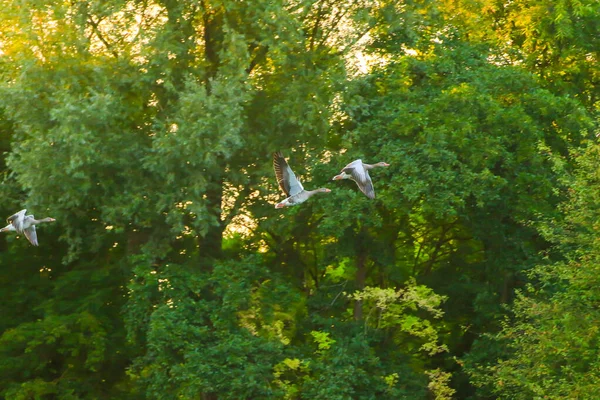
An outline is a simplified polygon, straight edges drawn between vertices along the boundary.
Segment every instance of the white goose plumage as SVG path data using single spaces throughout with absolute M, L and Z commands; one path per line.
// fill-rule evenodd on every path
M 363 163 L 361 159 L 357 159 L 345 166 L 341 171 L 341 173 L 333 177 L 333 180 L 349 179 L 354 181 L 362 192 L 370 199 L 375 199 L 375 193 L 372 181 L 368 171 L 371 169 L 378 167 L 388 167 L 390 164 L 383 162 L 379 162 L 375 164 L 369 164 Z
M 20 211 L 7 218 L 8 225 L 0 230 L 0 232 L 15 231 L 19 234 L 23 234 L 33 246 L 38 246 L 38 240 L 35 226 L 41 223 L 48 222 L 55 222 L 54 218 L 47 217 L 37 221 L 33 215 L 26 215 L 26 208 Z
M 287 197 L 286 199 L 276 204 L 274 208 L 280 208 L 297 205 L 307 200 L 316 193 L 327 193 L 331 190 L 326 188 L 321 188 L 314 190 L 305 190 L 286 161 L 281 152 L 275 152 L 273 155 L 273 164 L 277 180 L 280 187 Z

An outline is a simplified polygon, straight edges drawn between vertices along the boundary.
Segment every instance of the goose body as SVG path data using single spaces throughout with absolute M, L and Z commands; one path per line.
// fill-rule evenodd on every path
M 378 167 L 386 167 L 390 165 L 384 162 L 380 162 L 375 164 L 369 164 L 363 163 L 361 159 L 357 159 L 345 166 L 341 171 L 341 173 L 333 177 L 333 180 L 349 179 L 354 181 L 362 192 L 370 199 L 375 199 L 375 193 L 372 181 L 368 171 L 371 169 Z
M 274 208 L 281 208 L 301 204 L 317 193 L 327 193 L 331 190 L 326 188 L 321 188 L 314 190 L 305 190 L 300 182 L 297 178 L 287 162 L 281 152 L 277 152 L 273 154 L 273 164 L 277 180 L 280 187 L 287 197 L 286 199 L 276 204 Z
M 36 229 L 36 225 L 46 222 L 55 222 L 54 218 L 47 217 L 37 221 L 33 215 L 26 215 L 26 208 L 20 211 L 7 218 L 8 225 L 0 230 L 0 232 L 15 231 L 19 234 L 23 234 L 33 246 L 38 246 L 38 243 Z

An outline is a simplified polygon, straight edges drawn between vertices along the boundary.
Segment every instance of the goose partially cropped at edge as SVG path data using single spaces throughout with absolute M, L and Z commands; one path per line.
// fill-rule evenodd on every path
M 357 159 L 344 167 L 338 175 L 334 176 L 332 180 L 350 179 L 354 181 L 362 192 L 370 199 L 375 199 L 375 193 L 373 184 L 368 172 L 370 170 L 377 167 L 387 167 L 390 165 L 385 162 L 379 162 L 375 164 L 369 164 L 363 163 L 361 159 Z
M 36 220 L 33 215 L 25 215 L 27 209 L 24 209 L 7 218 L 8 225 L 0 230 L 0 232 L 15 231 L 19 234 L 23 234 L 33 246 L 38 246 L 37 234 L 35 226 L 41 223 L 48 222 L 55 222 L 54 218 L 47 217 L 40 220 Z
M 281 152 L 275 152 L 273 155 L 273 164 L 277 180 L 279 185 L 282 190 L 288 197 L 284 200 L 276 204 L 274 208 L 280 208 L 297 205 L 304 202 L 317 193 L 327 193 L 331 190 L 326 188 L 321 188 L 314 190 L 305 190 L 286 161 Z

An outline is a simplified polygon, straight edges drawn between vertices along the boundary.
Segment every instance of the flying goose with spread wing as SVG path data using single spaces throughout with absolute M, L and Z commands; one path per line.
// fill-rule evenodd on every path
M 363 163 L 361 159 L 357 159 L 344 167 L 338 175 L 334 176 L 332 180 L 336 180 L 349 179 L 354 181 L 362 192 L 370 199 L 375 199 L 375 193 L 373 184 L 368 172 L 370 170 L 377 167 L 388 167 L 390 164 L 383 162 L 379 162 L 375 164 L 369 164 Z
M 297 205 L 304 202 L 317 193 L 327 193 L 331 190 L 326 188 L 321 188 L 314 190 L 305 190 L 286 161 L 281 152 L 275 152 L 273 155 L 273 164 L 277 180 L 280 187 L 287 197 L 286 199 L 276 204 L 274 208 L 280 208 Z
M 33 246 L 38 246 L 37 234 L 35 226 L 41 223 L 48 222 L 55 222 L 54 218 L 47 217 L 40 220 L 36 220 L 33 215 L 25 215 L 27 209 L 24 209 L 7 218 L 8 225 L 0 230 L 0 232 L 15 231 L 19 234 L 23 234 Z

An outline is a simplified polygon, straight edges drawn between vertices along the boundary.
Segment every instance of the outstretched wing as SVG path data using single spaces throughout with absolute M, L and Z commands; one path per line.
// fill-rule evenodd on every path
M 35 225 L 31 225 L 31 226 L 24 230 L 23 233 L 32 245 L 37 246 L 38 246 L 38 243 L 36 230 Z
M 25 217 L 26 209 L 24 209 L 20 211 L 7 218 L 7 222 L 13 225 L 16 231 L 20 233 L 24 232 L 23 231 L 23 226 Z
M 287 196 L 293 196 L 303 191 L 304 189 L 302 185 L 296 177 L 283 156 L 281 152 L 274 152 L 273 155 L 273 164 L 277 180 L 280 187 Z
M 342 169 L 342 171 L 352 176 L 352 180 L 354 180 L 359 188 L 368 198 L 373 199 L 375 198 L 375 194 L 373 185 L 370 177 L 361 160 L 360 159 L 352 162 Z
M 341 172 L 345 172 L 349 173 L 347 170 L 353 169 L 357 167 L 365 169 L 363 167 L 362 159 L 357 159 L 348 164 L 343 168 L 342 168 Z

